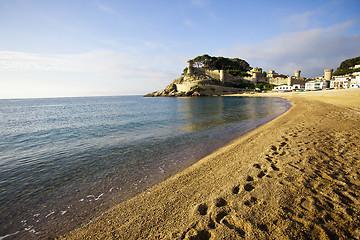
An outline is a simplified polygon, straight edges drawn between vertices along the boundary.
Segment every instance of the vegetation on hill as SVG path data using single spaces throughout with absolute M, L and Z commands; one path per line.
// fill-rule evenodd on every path
M 250 70 L 251 70 L 251 68 L 249 64 L 244 60 L 237 58 L 214 57 L 207 55 L 209 54 L 203 54 L 205 55 L 194 57 L 196 58 L 192 59 L 194 66 L 199 68 L 201 67 L 205 67 L 210 69 L 223 70 L 236 70 L 242 72 L 246 72 Z
M 359 72 L 360 70 L 360 68 L 353 69 L 354 66 L 356 65 L 360 65 L 360 56 L 355 58 L 344 60 L 333 74 L 335 76 L 343 75 L 348 74 L 355 72 Z
M 273 89 L 274 89 L 275 85 L 274 84 L 266 83 L 259 83 L 254 87 L 260 89 L 260 91 L 269 91 Z

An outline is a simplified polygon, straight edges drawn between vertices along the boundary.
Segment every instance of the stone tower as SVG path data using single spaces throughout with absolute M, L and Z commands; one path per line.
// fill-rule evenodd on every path
M 324 72 L 324 76 L 325 80 L 331 80 L 332 79 L 332 75 L 333 69 L 325 69 Z
M 219 70 L 220 80 L 222 82 L 226 81 L 225 80 L 224 70 Z
M 193 62 L 192 60 L 189 60 L 187 61 L 188 65 L 188 73 L 187 71 L 188 75 L 192 75 L 194 73 Z
M 301 70 L 296 70 L 295 72 L 295 76 L 296 78 L 300 78 L 300 76 Z

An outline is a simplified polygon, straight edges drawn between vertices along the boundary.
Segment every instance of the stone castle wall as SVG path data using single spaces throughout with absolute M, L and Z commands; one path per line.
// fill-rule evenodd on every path
M 269 82 L 270 84 L 279 85 L 286 85 L 291 86 L 295 84 L 298 84 L 302 86 L 300 87 L 305 87 L 305 85 L 306 79 L 304 78 L 288 77 L 286 78 L 278 77 L 276 78 L 269 78 Z
M 269 82 L 270 84 L 279 85 L 289 85 L 289 78 L 276 77 L 274 78 L 269 78 Z
M 190 89 L 194 86 L 198 84 L 196 83 L 186 83 L 182 84 L 176 84 L 176 90 L 179 92 L 186 92 L 190 91 Z
M 209 76 L 215 79 L 220 80 L 220 70 L 212 70 L 204 68 L 195 68 L 194 71 L 195 73 L 204 74 Z
M 194 72 L 196 73 L 203 74 L 220 81 L 225 82 L 236 82 L 241 79 L 243 79 L 244 78 L 240 77 L 233 76 L 231 75 L 224 72 L 226 71 L 222 70 L 214 70 L 203 68 L 194 68 Z M 244 79 L 245 80 L 249 81 L 248 79 Z

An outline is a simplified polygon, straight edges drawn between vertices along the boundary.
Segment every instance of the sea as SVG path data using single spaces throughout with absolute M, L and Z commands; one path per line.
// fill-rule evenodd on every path
M 176 173 L 186 168 L 247 132 L 275 118 L 288 110 L 291 106 L 289 102 L 280 98 L 225 97 L 173 98 L 147 98 L 140 96 L 116 96 L 112 97 L 92 97 L 0 100 L 0 240 L 17 239 L 52 239 L 66 234 L 93 221 L 108 209 L 146 190 Z

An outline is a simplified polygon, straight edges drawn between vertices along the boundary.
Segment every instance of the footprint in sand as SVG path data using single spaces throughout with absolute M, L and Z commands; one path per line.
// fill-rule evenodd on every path
M 272 163 L 273 161 L 272 162 L 272 157 L 268 156 L 265 158 L 268 162 Z
M 258 224 L 257 227 L 261 230 L 265 232 L 268 232 L 269 230 L 266 224 Z
M 289 140 L 287 137 L 283 136 L 281 137 L 285 140 L 284 141 L 288 142 Z
M 271 148 L 270 149 L 274 151 L 277 151 L 277 147 L 273 145 L 269 147 Z
M 184 233 L 184 235 L 180 238 L 182 239 L 195 240 L 199 239 L 200 240 L 207 240 L 211 238 L 211 236 L 210 232 L 204 229 L 205 230 L 199 230 L 199 231 L 193 228 Z
M 236 231 L 241 237 L 245 237 L 245 232 L 241 229 L 230 223 L 225 219 L 223 220 L 223 224 L 229 228 L 230 229 L 232 229 Z
M 251 197 L 250 200 L 246 200 L 244 203 L 244 205 L 245 205 L 249 207 L 251 207 L 258 202 L 257 198 L 253 197 Z
M 227 205 L 227 201 L 225 199 L 221 198 L 217 198 L 215 201 L 215 206 L 218 207 L 222 207 Z
M 228 215 L 229 214 L 225 211 L 223 211 L 219 212 L 216 216 L 215 219 L 217 223 L 221 223 L 221 221 L 224 217 Z
M 271 168 L 275 171 L 279 171 L 280 170 L 275 164 L 271 164 Z
M 203 216 L 207 214 L 207 212 L 208 208 L 206 204 L 200 204 L 199 206 L 198 204 L 197 210 L 199 214 Z
M 260 169 L 261 169 L 260 165 L 256 163 L 256 164 L 253 165 L 253 167 Z
M 244 190 L 249 192 L 253 190 L 254 189 L 256 188 L 251 184 L 250 183 L 245 185 L 244 186 Z
M 254 179 L 250 176 L 248 176 L 246 180 L 247 181 L 253 181 Z
M 263 178 L 266 174 L 265 175 L 264 171 L 262 171 L 256 176 L 259 178 Z
M 239 186 L 236 186 L 232 188 L 232 193 L 234 194 L 238 194 L 240 189 Z

